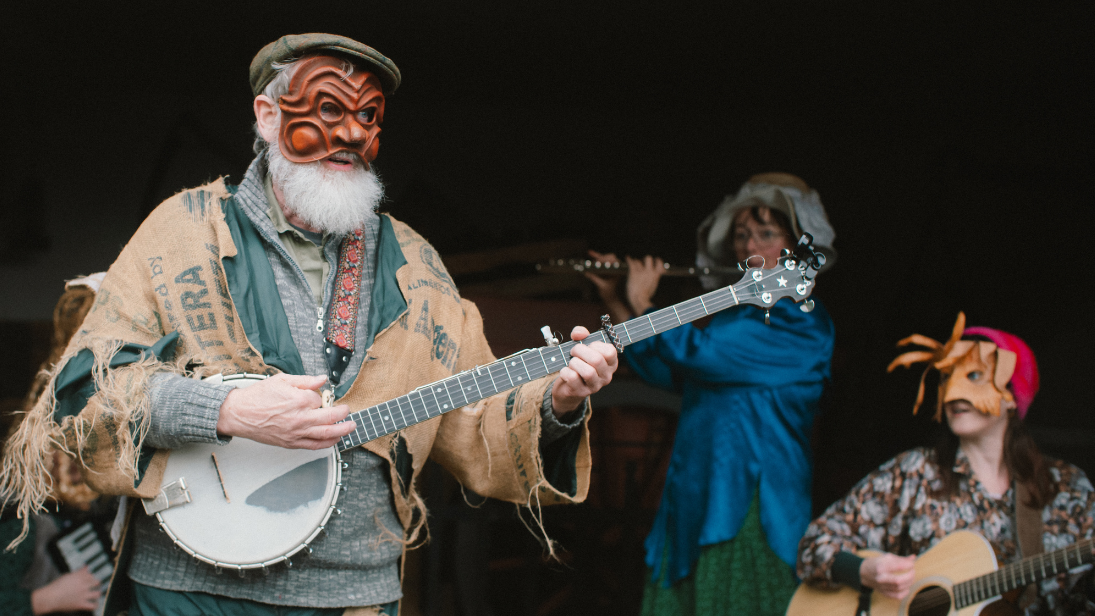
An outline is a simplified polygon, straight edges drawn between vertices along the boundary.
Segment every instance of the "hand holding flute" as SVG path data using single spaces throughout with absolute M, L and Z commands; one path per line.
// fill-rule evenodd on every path
M 628 273 L 625 285 L 627 304 L 618 296 L 616 279 L 608 279 L 586 271 L 585 276 L 593 282 L 614 320 L 621 322 L 631 318 L 634 314 L 641 314 L 653 306 L 652 299 L 657 289 L 661 276 L 665 273 L 664 262 L 661 258 L 648 255 L 640 259 L 625 257 Z M 615 253 L 599 253 L 590 249 L 589 255 L 599 262 L 606 263 L 621 263 Z

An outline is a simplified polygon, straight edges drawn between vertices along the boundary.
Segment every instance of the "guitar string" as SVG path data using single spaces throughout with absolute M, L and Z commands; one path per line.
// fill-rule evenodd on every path
M 1047 577 L 1060 573 L 1059 569 L 1066 571 L 1085 563 L 1085 554 L 1081 551 L 1087 548 L 1095 547 L 1095 539 L 1083 539 L 1052 553 L 1036 555 L 1008 565 L 996 572 L 990 574 L 997 583 L 997 587 L 1002 588 L 1009 586 L 1013 588 L 1038 581 L 1038 576 L 1034 568 L 1034 561 L 1038 561 L 1044 566 L 1045 562 L 1048 557 L 1052 571 Z M 1026 581 L 1026 575 L 1022 570 L 1024 566 L 1029 564 L 1031 571 L 1031 581 Z M 1068 554 L 1070 550 L 1075 551 L 1076 564 L 1070 564 Z M 1011 584 L 1007 583 L 1009 574 L 1011 578 Z M 1019 579 L 1014 576 L 1018 571 Z

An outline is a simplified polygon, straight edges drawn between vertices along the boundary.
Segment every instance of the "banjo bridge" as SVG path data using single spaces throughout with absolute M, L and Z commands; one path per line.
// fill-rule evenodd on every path
M 231 503 L 231 500 L 227 493 L 227 489 L 224 482 L 224 478 L 217 460 L 216 454 L 211 452 L 210 456 L 218 477 L 223 494 L 227 503 Z
M 162 486 L 161 491 L 153 499 L 142 499 L 142 503 L 147 514 L 152 515 L 176 506 L 183 505 L 191 502 L 190 492 L 187 488 L 184 478 L 181 477 L 175 481 Z

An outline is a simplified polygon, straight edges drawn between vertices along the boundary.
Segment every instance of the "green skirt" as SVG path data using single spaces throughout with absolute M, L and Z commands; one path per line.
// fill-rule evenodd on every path
M 663 586 L 667 568 L 663 562 L 661 578 L 658 582 L 649 582 L 649 569 L 643 597 L 642 616 L 710 616 L 733 615 L 783 616 L 798 583 L 792 568 L 780 559 L 769 547 L 760 522 L 759 507 L 759 496 L 755 494 L 742 527 L 736 537 L 728 541 L 703 547 L 692 574 L 667 588 Z

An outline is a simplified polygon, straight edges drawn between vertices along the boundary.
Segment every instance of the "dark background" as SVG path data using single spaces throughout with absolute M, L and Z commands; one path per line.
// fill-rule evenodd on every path
M 0 319 L 8 378 L 4 398 L 23 395 L 30 334 L 48 320 L 64 279 L 105 269 L 150 208 L 176 191 L 226 174 L 238 182 L 251 157 L 251 101 L 246 68 L 260 46 L 287 32 L 330 31 L 352 36 L 390 55 L 404 73 L 404 84 L 388 102 L 378 168 L 388 187 L 388 210 L 430 239 L 444 256 L 548 240 L 580 239 L 593 248 L 637 255 L 653 252 L 682 265 L 693 259 L 695 226 L 754 172 L 794 172 L 818 190 L 837 232 L 838 264 L 820 278 L 816 294 L 829 308 L 837 327 L 833 390 L 816 433 L 817 506 L 829 503 L 878 462 L 927 438 L 931 422 L 910 416 L 918 372 L 884 373 L 898 339 L 914 332 L 945 339 L 960 309 L 972 322 L 1012 331 L 1024 337 L 1037 354 L 1044 379 L 1028 420 L 1044 449 L 1095 471 L 1095 415 L 1091 407 L 1093 282 L 1090 231 L 1094 49 L 1092 3 L 1052 1 L 1017 3 L 882 2 L 534 3 L 496 1 L 468 3 L 269 3 L 248 5 L 179 3 L 86 3 L 64 9 L 44 2 L 6 9 L 0 27 L 4 104 L 0 175 Z M 576 323 L 553 322 L 563 332 Z

